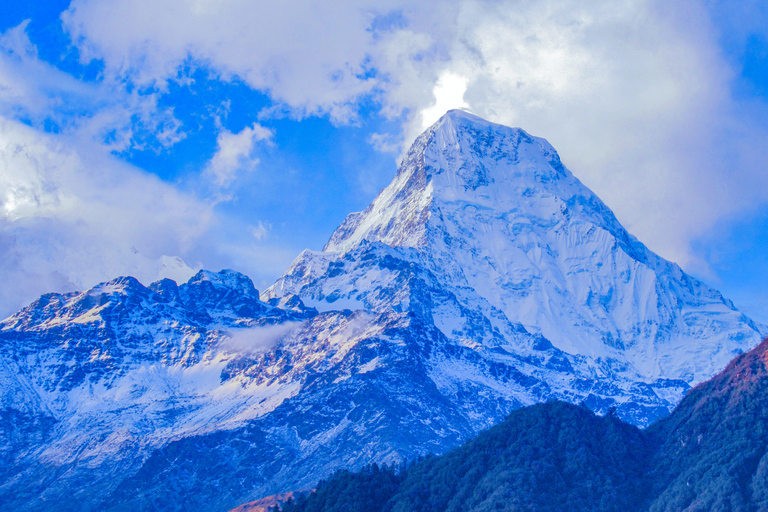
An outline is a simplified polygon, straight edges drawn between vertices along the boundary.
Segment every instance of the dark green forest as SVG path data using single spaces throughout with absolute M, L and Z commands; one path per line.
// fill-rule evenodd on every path
M 635 511 L 716 511 L 751 512 L 768 511 L 768 339 L 752 351 L 735 359 L 721 374 L 691 390 L 670 416 L 642 430 L 623 422 L 611 414 L 601 417 L 584 407 L 556 401 L 516 410 L 506 420 L 444 455 L 427 457 L 400 467 L 368 466 L 357 472 L 340 471 L 317 485 L 316 489 L 280 506 L 280 512 L 479 512 L 502 511 L 528 512 Z

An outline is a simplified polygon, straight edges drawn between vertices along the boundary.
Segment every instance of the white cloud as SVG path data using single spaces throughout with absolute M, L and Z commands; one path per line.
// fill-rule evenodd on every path
M 229 333 L 229 337 L 222 342 L 222 347 L 227 351 L 242 354 L 249 354 L 268 351 L 280 341 L 299 329 L 305 324 L 302 322 L 285 322 L 280 324 L 260 326 L 236 330 Z
M 464 95 L 467 88 L 468 80 L 449 71 L 445 71 L 439 77 L 433 91 L 435 102 L 431 107 L 426 108 L 421 111 L 421 130 L 424 130 L 433 124 L 446 112 L 453 109 L 465 109 L 470 107 L 464 100 Z
M 362 95 L 373 94 L 381 101 L 385 115 L 409 114 L 403 137 L 409 142 L 439 110 L 466 105 L 472 111 L 491 120 L 517 126 L 549 139 L 560 151 L 565 163 L 606 201 L 633 233 L 663 255 L 701 272 L 690 246 L 717 221 L 756 208 L 768 200 L 768 184 L 761 166 L 766 157 L 766 122 L 731 97 L 730 81 L 734 73 L 724 59 L 708 11 L 696 0 L 669 3 L 650 0 L 553 0 L 536 2 L 460 0 L 448 2 L 361 1 L 292 1 L 269 4 L 232 0 L 225 2 L 166 0 L 119 0 L 108 3 L 91 0 L 75 0 L 62 18 L 85 59 L 103 59 L 106 75 L 161 88 L 176 76 L 183 63 L 206 66 L 225 79 L 238 76 L 255 89 L 264 90 L 298 116 L 326 112 L 338 121 L 354 119 L 354 104 Z M 229 183 L 238 158 L 220 156 L 219 184 Z M 239 151 L 234 144 L 230 155 L 245 154 L 253 140 L 245 134 Z M 382 149 L 392 148 L 385 137 L 371 139 Z
M 168 254 L 187 256 L 193 254 L 212 224 L 213 214 L 211 207 L 180 192 L 156 178 L 119 161 L 99 146 L 67 137 L 45 134 L 20 123 L 0 117 L 0 269 L 0 317 L 10 313 L 43 293 L 85 288 L 120 275 L 132 275 L 147 283 L 162 274 L 182 277 L 190 271 L 180 260 L 162 256 Z
M 30 41 L 26 31 L 30 21 L 26 21 L 0 35 L 0 114 L 10 118 L 21 119 L 39 128 L 51 123 L 60 131 L 70 133 L 76 132 L 82 137 L 88 137 L 114 151 L 123 151 L 133 148 L 144 148 L 148 145 L 167 147 L 184 138 L 180 122 L 174 117 L 172 108 L 158 105 L 159 93 L 135 88 L 128 90 L 121 81 L 103 80 L 91 83 L 83 82 L 39 59 L 37 49 Z
M 270 224 L 259 221 L 256 226 L 251 227 L 250 231 L 255 240 L 259 241 L 267 237 L 268 234 L 271 229 L 271 225 Z
M 382 153 L 398 153 L 402 148 L 402 142 L 401 138 L 390 133 L 373 133 L 369 139 L 369 143 L 378 151 Z
M 119 0 L 108 3 L 91 0 L 74 0 L 62 17 L 66 28 L 70 31 L 84 59 L 99 58 L 105 61 L 107 74 L 128 78 L 144 86 L 163 86 L 190 57 L 202 64 L 207 64 L 224 78 L 238 76 L 255 89 L 269 90 L 275 98 L 305 114 L 326 110 L 339 119 L 346 119 L 351 115 L 347 103 L 374 86 L 375 81 L 364 78 L 366 53 L 371 44 L 372 34 L 367 31 L 373 18 L 373 8 L 387 9 L 387 1 L 366 1 L 355 4 L 338 0 L 314 3 L 292 0 L 270 3 L 256 3 L 245 0 L 183 2 L 175 0 Z
M 224 187 L 230 186 L 238 170 L 253 170 L 259 161 L 254 154 L 257 142 L 270 140 L 273 134 L 270 130 L 254 122 L 252 127 L 246 127 L 238 133 L 233 133 L 225 129 L 220 132 L 217 138 L 217 150 L 207 165 L 206 172 L 210 174 L 217 185 Z

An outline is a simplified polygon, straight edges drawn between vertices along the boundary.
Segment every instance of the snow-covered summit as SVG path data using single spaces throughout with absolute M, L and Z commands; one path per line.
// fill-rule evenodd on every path
M 451 110 L 415 140 L 399 168 L 395 178 L 364 212 L 351 214 L 335 232 L 325 247 L 324 251 L 345 251 L 365 239 L 371 241 L 381 241 L 389 245 L 415 247 L 426 244 L 425 228 L 442 203 L 459 201 L 487 208 L 507 208 L 519 198 L 520 191 L 533 188 L 544 190 L 550 189 L 559 196 L 570 197 L 581 192 L 583 187 L 560 162 L 559 156 L 546 140 L 530 136 L 524 130 L 491 123 L 464 111 Z
M 759 329 L 717 292 L 655 254 L 627 232 L 606 205 L 565 167 L 549 142 L 520 130 L 491 123 L 457 109 L 447 113 L 413 142 L 394 179 L 364 212 L 350 214 L 332 236 L 322 253 L 303 253 L 292 266 L 303 274 L 290 270 L 265 295 L 295 294 L 322 309 L 329 299 L 376 308 L 398 307 L 392 300 L 375 304 L 365 298 L 373 293 L 380 295 L 381 277 L 368 272 L 369 287 L 361 287 L 362 278 L 344 279 L 355 272 L 347 268 L 343 275 L 329 275 L 328 268 L 336 268 L 363 243 L 378 242 L 394 248 L 413 249 L 415 253 L 402 252 L 402 259 L 412 259 L 432 271 L 443 289 L 451 291 L 470 310 L 486 303 L 492 325 L 500 318 L 543 336 L 564 352 L 593 359 L 618 361 L 624 375 L 646 381 L 673 377 L 695 384 L 713 375 L 736 354 L 749 349 L 760 341 Z M 468 319 L 432 312 L 448 337 L 462 338 Z

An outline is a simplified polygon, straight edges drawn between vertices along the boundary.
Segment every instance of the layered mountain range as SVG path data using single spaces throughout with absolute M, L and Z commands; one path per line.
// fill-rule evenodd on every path
M 617 416 L 640 427 L 668 414 L 688 389 L 722 369 L 731 358 L 760 342 L 758 327 L 718 293 L 655 254 L 626 232 L 609 209 L 565 168 L 550 144 L 521 130 L 496 125 L 460 111 L 450 111 L 416 140 L 391 183 L 364 212 L 349 215 L 321 252 L 304 251 L 277 282 L 260 296 L 248 278 L 233 271 L 201 272 L 182 285 L 166 279 L 146 286 L 127 276 L 82 292 L 46 295 L 0 324 L 0 458 L 0 504 L 21 510 L 123 510 L 224 510 L 266 495 L 307 488 L 336 469 L 409 460 L 427 453 L 442 453 L 505 418 L 513 409 L 553 399 L 582 404 L 600 414 L 612 409 Z

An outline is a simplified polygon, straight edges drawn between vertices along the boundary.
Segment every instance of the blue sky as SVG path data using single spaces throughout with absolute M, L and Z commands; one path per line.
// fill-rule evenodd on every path
M 0 216 L 0 314 L 8 313 L 44 292 L 86 287 L 124 273 L 150 281 L 162 271 L 162 256 L 180 256 L 190 268 L 234 268 L 251 276 L 260 289 L 269 285 L 303 248 L 319 249 L 348 212 L 362 210 L 393 177 L 399 154 L 419 132 L 448 108 L 465 108 L 492 121 L 519 127 L 550 140 L 572 172 L 604 199 L 628 229 L 652 249 L 717 288 L 753 318 L 768 324 L 768 13 L 763 2 L 682 1 L 673 3 L 631 0 L 625 2 L 557 0 L 535 2 L 463 0 L 413 3 L 393 0 L 260 3 L 237 0 L 220 2 L 167 0 L 5 2 L 0 8 Z

